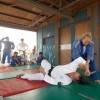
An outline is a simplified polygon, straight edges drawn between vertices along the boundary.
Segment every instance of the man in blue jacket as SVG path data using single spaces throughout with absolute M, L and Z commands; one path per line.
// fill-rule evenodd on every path
M 6 55 L 8 59 L 7 60 L 8 63 L 10 63 L 11 55 L 11 49 L 12 51 L 15 47 L 14 43 L 10 41 L 9 42 L 9 37 L 6 37 L 1 39 L 1 43 L 5 44 L 4 45 L 3 55 L 2 60 L 3 65 L 5 63 Z
M 90 75 L 90 78 L 97 82 L 98 83 L 100 83 L 99 79 L 97 66 L 96 62 L 94 58 L 94 43 L 92 41 L 92 37 L 90 33 L 85 33 L 87 34 L 83 34 L 79 40 L 75 40 L 72 47 L 71 57 L 71 61 L 75 60 L 76 58 L 81 57 L 85 59 L 86 61 L 86 69 L 89 65 L 90 66 L 89 69 L 91 71 L 97 71 L 95 73 Z

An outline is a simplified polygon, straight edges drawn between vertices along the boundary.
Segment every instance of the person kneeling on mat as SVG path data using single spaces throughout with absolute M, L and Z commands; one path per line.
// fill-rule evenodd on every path
M 73 80 L 77 81 L 79 83 L 84 84 L 82 80 L 82 75 L 80 73 L 76 72 L 77 68 L 81 68 L 85 67 L 86 61 L 81 57 L 80 57 L 76 59 L 72 62 L 68 64 L 64 65 L 60 65 L 53 67 L 51 65 L 47 60 L 42 60 L 41 64 L 41 68 L 40 66 L 39 71 L 41 73 L 32 74 L 28 74 L 28 73 L 17 75 L 17 78 L 19 78 L 31 80 L 42 80 L 53 85 L 69 85 L 72 81 Z M 84 68 L 84 69 L 86 69 L 85 71 L 85 75 L 88 76 L 89 76 L 93 73 L 95 73 L 95 70 L 94 72 L 90 72 L 88 69 Z

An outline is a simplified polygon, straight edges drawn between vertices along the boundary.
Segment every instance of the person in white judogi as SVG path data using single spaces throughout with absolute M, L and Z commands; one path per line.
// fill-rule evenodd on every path
M 23 79 L 34 80 L 44 80 L 44 81 L 53 85 L 58 85 L 59 82 L 61 85 L 69 85 L 72 81 L 73 80 L 79 81 L 78 80 L 80 79 L 81 75 L 80 73 L 76 72 L 77 68 L 82 67 L 84 67 L 86 63 L 86 61 L 81 57 L 80 57 L 78 58 L 72 62 L 68 64 L 64 65 L 59 65 L 54 67 L 51 72 L 51 76 L 47 74 L 49 73 L 49 71 L 51 68 L 51 64 L 46 60 L 42 60 L 41 65 L 41 67 L 39 69 L 40 73 L 33 74 L 29 74 L 27 73 L 23 75 L 19 75 L 18 78 L 19 76 Z M 87 68 L 86 71 L 90 74 L 91 74 Z
M 37 56 L 35 49 L 33 49 L 31 54 L 29 55 L 30 63 L 31 64 L 37 63 L 38 54 Z
M 21 65 L 26 65 L 28 62 L 28 56 L 27 56 L 25 51 L 22 52 L 24 53 L 20 55 L 21 57 Z
M 22 52 L 28 50 L 28 46 L 25 42 L 24 44 L 24 39 L 22 37 L 21 41 L 22 42 L 18 44 L 17 48 L 19 52 L 19 54 L 22 54 Z

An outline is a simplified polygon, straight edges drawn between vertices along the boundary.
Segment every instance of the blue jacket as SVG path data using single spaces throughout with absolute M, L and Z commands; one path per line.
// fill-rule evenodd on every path
M 72 46 L 71 57 L 71 61 L 72 61 L 77 58 L 81 56 L 82 57 L 86 60 L 90 60 L 93 61 L 94 57 L 94 43 L 92 42 L 88 43 L 90 44 L 86 46 L 84 46 L 80 40 L 75 40 Z
M 4 38 L 2 38 L 1 41 L 1 43 L 4 43 L 4 51 L 11 52 L 11 49 L 14 49 L 15 47 L 14 43 L 10 41 L 4 41 Z
M 89 60 L 93 61 L 94 59 L 94 43 L 92 42 L 90 42 L 89 45 L 86 46 L 86 57 L 87 55 L 86 60 L 90 59 Z
M 19 56 L 16 57 L 16 59 L 15 58 L 13 55 L 11 59 L 11 64 L 12 66 L 16 66 L 16 64 L 21 64 L 21 57 Z M 16 60 L 16 59 L 18 59 Z
M 39 56 L 37 59 L 37 63 L 41 63 L 42 60 L 46 58 L 44 57 L 40 58 Z

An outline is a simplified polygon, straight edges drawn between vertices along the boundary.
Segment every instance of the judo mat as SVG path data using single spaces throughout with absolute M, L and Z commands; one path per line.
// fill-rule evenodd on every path
M 31 74 L 39 73 L 39 70 L 36 68 L 32 69 L 28 69 L 23 71 Z
M 100 84 L 98 84 L 87 78 L 85 79 L 87 80 L 92 84 L 90 85 L 82 85 L 75 82 L 72 82 L 72 84 L 64 86 L 57 86 L 49 85 L 49 86 L 37 89 L 28 91 L 26 92 L 11 96 L 5 97 L 1 100 L 23 100 L 21 99 L 26 100 L 100 100 Z
M 39 66 L 41 65 L 25 65 L 25 66 L 11 67 L 13 70 L 14 71 L 10 71 L 6 72 L 8 71 L 0 73 L 0 80 L 4 79 L 15 78 L 17 76 L 15 75 L 21 74 L 25 72 L 32 73 L 38 72 L 37 68 L 41 67 Z
M 0 96 L 5 97 L 17 94 L 21 93 L 35 89 L 40 88 L 46 86 L 50 85 L 49 84 L 43 81 L 32 81 L 20 79 L 13 78 L 13 79 L 0 80 Z
M 18 70 L 11 72 L 0 73 L 0 80 L 8 79 L 11 78 L 15 78 L 16 76 L 16 75 L 24 73 L 24 71 Z
M 0 66 L 0 73 L 7 72 L 11 72 L 17 70 L 11 67 L 1 66 Z
M 20 94 L 7 97 L 6 97 L 2 100 L 100 100 L 100 85 L 99 85 L 94 82 L 91 84 L 95 86 L 82 85 L 78 84 L 75 82 L 73 82 L 73 83 L 67 86 L 54 86 L 52 85 L 45 87 L 33 90 L 26 92 Z
M 75 82 L 74 82 L 71 84 L 67 86 L 56 86 L 50 85 L 45 87 L 32 90 L 28 91 L 18 94 L 12 96 L 8 96 L 3 98 L 1 95 L 0 100 L 100 100 L 100 85 L 87 78 L 85 79 L 91 82 L 91 85 L 82 85 Z M 29 71 L 28 69 L 27 71 Z M 18 87 L 17 85 L 16 87 Z M 1 92 L 1 88 L 0 90 Z
M 39 68 L 41 66 L 39 64 L 36 64 L 32 65 L 26 65 L 14 67 L 15 69 L 20 70 L 24 70 L 28 69 Z

